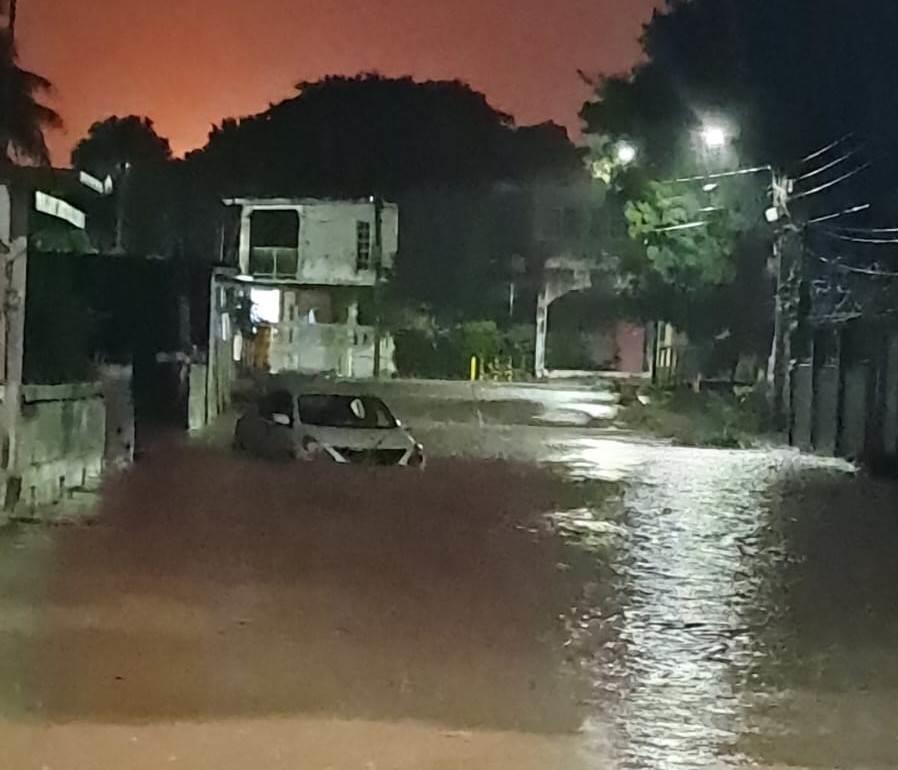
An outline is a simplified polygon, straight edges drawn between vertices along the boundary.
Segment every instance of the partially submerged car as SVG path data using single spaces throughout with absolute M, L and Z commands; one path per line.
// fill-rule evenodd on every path
M 424 449 L 393 415 L 381 398 L 363 395 L 323 394 L 294 394 L 285 389 L 272 391 L 259 399 L 258 404 L 239 419 L 235 428 L 234 448 L 259 456 L 276 459 L 330 460 L 335 462 L 423 468 L 425 464 Z

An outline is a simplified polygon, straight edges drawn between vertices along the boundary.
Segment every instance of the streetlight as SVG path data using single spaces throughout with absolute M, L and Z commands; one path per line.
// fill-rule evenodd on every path
M 631 143 L 627 141 L 621 141 L 616 145 L 615 152 L 616 159 L 619 164 L 625 166 L 635 161 L 638 153 L 637 148 Z
M 711 150 L 718 150 L 722 148 L 727 144 L 728 138 L 728 133 L 725 127 L 719 124 L 707 124 L 700 130 L 700 136 L 705 147 Z

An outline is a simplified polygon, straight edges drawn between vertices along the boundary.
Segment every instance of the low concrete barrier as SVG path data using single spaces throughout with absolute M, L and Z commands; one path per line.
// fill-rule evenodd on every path
M 23 385 L 13 456 L 7 471 L 4 509 L 9 516 L 26 518 L 53 517 L 49 509 L 65 501 L 68 513 L 77 507 L 73 500 L 77 493 L 89 494 L 98 487 L 103 470 L 106 441 L 106 410 L 101 383 L 77 383 L 58 385 Z

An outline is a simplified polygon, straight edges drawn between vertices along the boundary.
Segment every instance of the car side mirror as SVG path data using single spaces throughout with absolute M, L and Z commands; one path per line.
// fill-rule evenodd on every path
M 289 415 L 281 413 L 274 413 L 272 416 L 272 420 L 275 424 L 287 427 L 291 426 L 292 421 Z

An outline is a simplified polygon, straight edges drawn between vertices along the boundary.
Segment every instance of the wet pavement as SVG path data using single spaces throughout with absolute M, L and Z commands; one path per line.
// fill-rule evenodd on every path
M 0 767 L 58 768 L 458 768 L 895 768 L 898 762 L 898 487 L 863 478 L 841 464 L 779 450 L 735 452 L 676 448 L 611 431 L 410 420 L 434 456 L 428 472 L 265 465 L 208 445 L 161 445 L 105 493 L 104 512 L 94 526 L 20 529 L 0 533 Z

